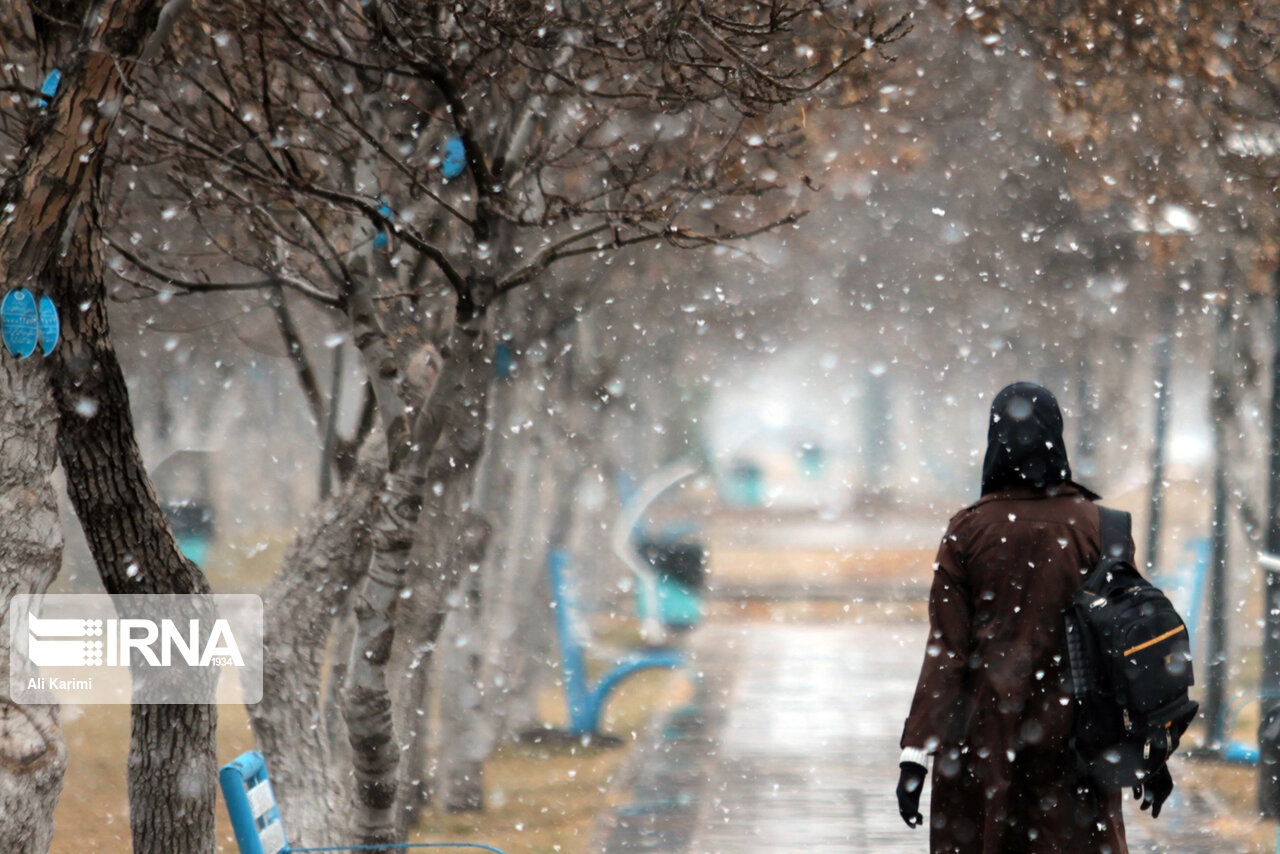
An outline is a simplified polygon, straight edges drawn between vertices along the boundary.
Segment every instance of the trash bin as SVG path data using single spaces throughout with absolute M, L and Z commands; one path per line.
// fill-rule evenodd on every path
M 187 502 L 168 504 L 163 507 L 163 511 L 168 519 L 179 550 L 190 560 L 198 566 L 204 567 L 213 533 L 213 514 L 210 508 L 200 503 Z
M 1258 803 L 1259 811 L 1264 817 L 1273 818 L 1280 817 L 1280 700 L 1271 699 L 1268 705 L 1264 705 L 1259 731 L 1259 770 Z
M 682 541 L 663 541 L 645 540 L 637 544 L 637 550 L 645 562 L 653 568 L 656 582 L 652 587 L 642 584 L 637 586 L 637 610 L 642 620 L 656 614 L 660 623 L 669 630 L 687 630 L 696 626 L 702 617 L 701 594 L 704 582 L 707 557 L 705 548 L 701 543 Z
M 758 507 L 763 505 L 766 497 L 765 492 L 764 471 L 759 465 L 748 460 L 738 460 L 733 463 L 729 471 L 728 488 L 726 496 L 728 503 L 742 507 Z
M 152 473 L 152 479 L 163 510 L 169 521 L 180 551 L 195 564 L 204 566 L 215 531 L 215 515 L 213 507 L 212 472 L 214 465 L 213 453 L 203 450 L 185 449 L 173 453 L 159 464 Z

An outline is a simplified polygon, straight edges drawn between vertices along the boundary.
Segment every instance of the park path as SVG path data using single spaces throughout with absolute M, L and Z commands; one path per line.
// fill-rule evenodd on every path
M 897 814 L 894 796 L 900 728 L 915 682 L 923 640 L 924 624 L 904 622 L 785 624 L 744 622 L 715 622 L 700 629 L 690 641 L 691 668 L 697 686 L 693 700 L 658 723 L 631 762 L 628 801 L 601 825 L 600 854 L 659 852 L 698 854 L 763 854 L 769 852 L 921 853 L 927 851 L 927 833 L 906 828 Z M 1158 822 L 1163 841 L 1152 838 L 1154 822 L 1126 806 L 1131 851 L 1176 854 L 1225 851 L 1204 834 L 1208 823 L 1178 802 L 1176 791 L 1168 813 Z

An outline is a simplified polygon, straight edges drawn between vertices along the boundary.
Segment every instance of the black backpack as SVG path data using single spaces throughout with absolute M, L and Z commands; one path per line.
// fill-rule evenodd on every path
M 1106 786 L 1136 786 L 1146 775 L 1159 769 L 1178 746 L 1179 740 L 1198 711 L 1198 704 L 1188 698 L 1188 689 L 1194 684 L 1190 645 L 1186 626 L 1166 596 L 1140 574 L 1134 565 L 1130 514 L 1100 507 L 1102 555 L 1064 613 L 1072 695 L 1075 703 L 1074 747 L 1081 773 Z

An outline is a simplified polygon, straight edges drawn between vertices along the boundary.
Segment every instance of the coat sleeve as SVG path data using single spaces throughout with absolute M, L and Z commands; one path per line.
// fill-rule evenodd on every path
M 957 530 L 959 517 L 949 527 L 937 554 L 929 601 L 930 628 L 922 667 L 900 745 L 904 748 L 920 748 L 932 753 L 941 741 L 955 736 L 965 713 L 966 678 L 972 648 L 970 595 L 961 558 L 962 542 Z

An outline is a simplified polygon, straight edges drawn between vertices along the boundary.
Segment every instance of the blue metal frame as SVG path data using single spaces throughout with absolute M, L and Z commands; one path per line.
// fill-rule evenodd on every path
M 398 844 L 344 846 L 339 846 L 312 848 L 291 848 L 287 849 L 288 854 L 302 854 L 306 852 L 325 852 L 400 849 L 433 848 L 456 848 L 473 849 L 506 854 L 499 849 L 488 845 L 476 843 L 404 843 Z
M 219 780 L 238 848 L 242 854 L 264 854 L 260 836 L 260 828 L 248 799 L 248 788 L 268 779 L 264 756 L 255 750 L 244 753 L 220 769 Z M 265 823 L 280 819 L 283 832 L 283 823 L 277 807 L 273 806 L 263 817 Z M 285 851 L 289 850 L 286 836 Z
M 1227 741 L 1226 736 L 1234 729 L 1236 720 L 1246 707 L 1254 702 L 1271 699 L 1280 699 L 1280 694 L 1260 693 L 1241 697 L 1224 710 L 1220 720 L 1208 722 L 1207 744 L 1211 747 L 1215 747 L 1220 758 L 1229 762 L 1256 765 L 1260 757 L 1259 747 L 1240 741 Z M 1190 644 L 1194 650 L 1206 590 L 1210 559 L 1210 537 L 1197 537 L 1189 542 L 1186 548 L 1192 555 L 1193 561 L 1190 571 L 1190 587 L 1187 626 Z M 1185 583 L 1185 573 L 1180 573 L 1179 581 Z
M 260 834 L 259 819 L 255 818 L 248 797 L 249 788 L 269 779 L 263 755 L 255 750 L 244 753 L 223 767 L 218 777 L 240 854 L 264 854 Z M 445 842 L 439 843 L 402 843 L 375 845 L 347 845 L 320 847 L 294 848 L 288 845 L 286 838 L 281 854 L 297 854 L 325 852 L 420 849 L 435 848 L 458 848 L 485 851 L 494 854 L 505 854 L 501 849 L 480 843 Z M 272 793 L 272 806 L 261 818 L 264 826 L 278 821 L 283 835 L 284 825 Z
M 568 732 L 575 735 L 599 735 L 600 717 L 610 694 L 623 680 L 637 672 L 648 669 L 675 669 L 684 665 L 683 657 L 677 652 L 666 649 L 638 652 L 619 661 L 593 686 L 589 683 L 584 652 L 573 631 L 571 611 L 576 607 L 569 594 L 567 573 L 571 558 L 566 549 L 552 548 L 547 557 L 555 614 L 556 627 L 561 653 L 563 677 L 569 714 Z

